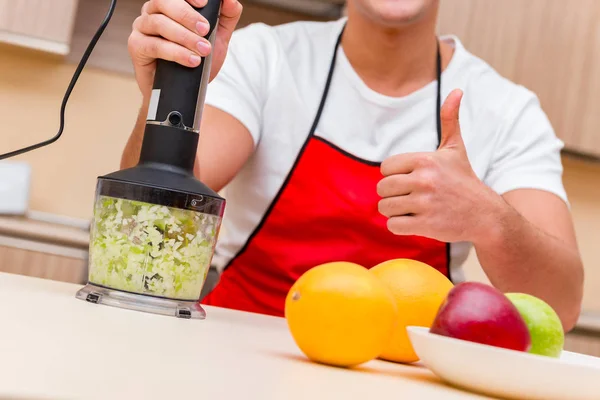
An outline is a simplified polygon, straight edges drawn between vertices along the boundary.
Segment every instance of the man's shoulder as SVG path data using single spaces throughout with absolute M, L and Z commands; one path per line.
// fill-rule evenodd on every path
M 456 45 L 457 64 L 453 73 L 455 81 L 460 85 L 472 102 L 492 113 L 504 117 L 529 105 L 539 103 L 538 97 L 533 91 L 522 85 L 507 78 L 486 61 L 464 47 L 458 38 L 453 37 Z

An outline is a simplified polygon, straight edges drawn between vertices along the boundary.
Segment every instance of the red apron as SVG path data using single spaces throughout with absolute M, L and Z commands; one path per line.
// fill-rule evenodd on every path
M 387 229 L 387 219 L 378 212 L 379 197 L 375 189 L 382 178 L 379 164 L 357 158 L 314 134 L 323 110 L 333 75 L 340 35 L 320 107 L 311 131 L 293 167 L 263 218 L 240 251 L 227 265 L 217 287 L 203 300 L 203 304 L 283 317 L 285 299 L 290 288 L 301 275 L 313 267 L 327 262 L 340 261 L 353 262 L 370 268 L 389 259 L 408 258 L 425 262 L 449 277 L 449 245 L 432 239 L 414 236 L 396 236 Z M 438 52 L 438 117 L 440 108 L 439 93 L 441 69 Z M 441 132 L 438 118 L 438 137 Z

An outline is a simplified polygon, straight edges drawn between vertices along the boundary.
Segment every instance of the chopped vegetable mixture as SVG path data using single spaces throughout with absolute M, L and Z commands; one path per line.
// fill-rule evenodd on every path
M 91 240 L 89 280 L 93 283 L 114 289 L 175 299 L 194 301 L 199 299 L 202 287 L 206 278 L 215 244 L 220 217 L 192 211 L 109 197 L 100 197 L 97 202 Z

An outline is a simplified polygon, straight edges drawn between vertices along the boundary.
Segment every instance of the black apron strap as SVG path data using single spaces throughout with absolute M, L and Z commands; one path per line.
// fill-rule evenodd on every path
M 442 135 L 441 112 L 441 106 L 442 108 L 441 99 L 441 91 L 442 69 L 442 64 L 440 47 L 439 40 L 437 42 L 437 58 L 436 63 L 437 85 L 436 113 L 437 119 L 437 127 L 438 149 L 441 144 Z
M 345 24 L 336 42 L 334 53 L 331 62 L 325 86 L 321 98 L 318 110 L 309 133 L 309 137 L 313 137 L 315 133 L 322 116 L 323 111 L 326 104 L 332 81 L 336 65 L 339 47 L 340 47 L 344 31 L 345 31 Z

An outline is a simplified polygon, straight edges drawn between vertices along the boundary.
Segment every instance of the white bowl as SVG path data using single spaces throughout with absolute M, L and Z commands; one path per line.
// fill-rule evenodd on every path
M 454 386 L 483 394 L 511 399 L 552 400 L 600 400 L 600 358 L 583 355 L 564 351 L 560 359 L 535 355 L 446 337 L 430 333 L 429 329 L 421 327 L 407 327 L 408 333 L 414 348 L 422 363 L 441 379 Z

